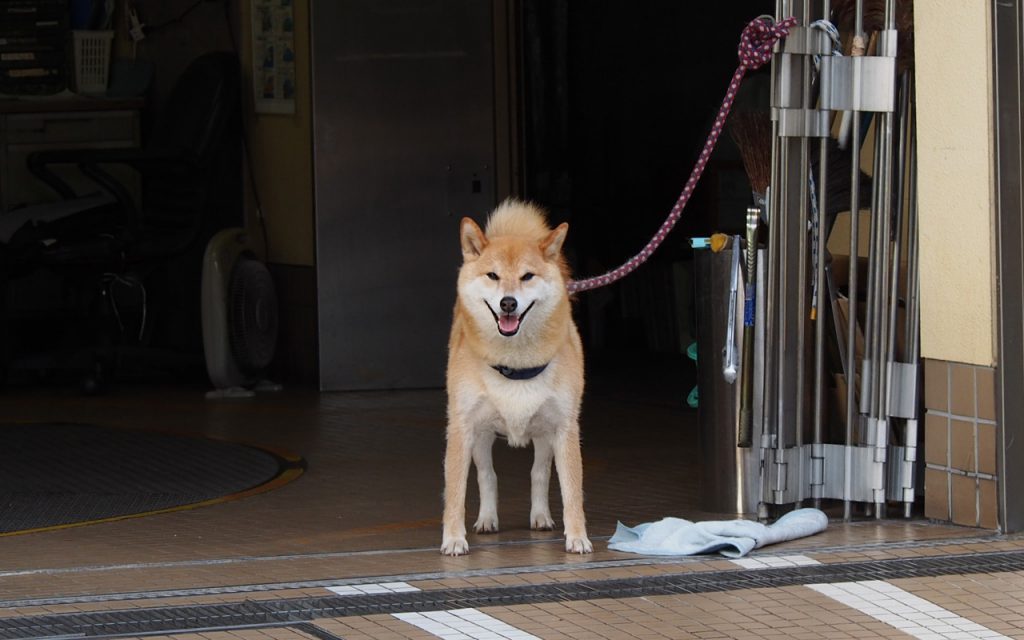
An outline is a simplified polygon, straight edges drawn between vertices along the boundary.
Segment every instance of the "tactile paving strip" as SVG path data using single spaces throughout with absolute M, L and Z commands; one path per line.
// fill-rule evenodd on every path
M 1015 571 L 1024 571 L 1023 551 L 885 560 L 866 562 L 743 570 L 711 571 L 625 579 L 534 585 L 300 598 L 197 606 L 160 607 L 87 613 L 74 613 L 0 619 L 0 639 L 22 639 L 60 636 L 81 637 L 164 634 L 177 632 L 234 629 L 243 627 L 294 626 L 314 619 L 488 607 L 549 602 L 713 592 L 757 588 L 770 588 L 814 584 Z

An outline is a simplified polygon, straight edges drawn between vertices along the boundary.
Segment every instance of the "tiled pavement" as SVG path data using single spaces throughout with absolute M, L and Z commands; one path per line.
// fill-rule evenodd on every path
M 698 511 L 694 416 L 672 402 L 651 401 L 625 392 L 594 394 L 584 409 L 584 440 L 588 517 L 596 553 L 585 557 L 565 555 L 556 533 L 527 531 L 529 453 L 497 448 L 503 533 L 471 537 L 471 555 L 459 559 L 439 556 L 440 462 L 443 445 L 443 399 L 438 392 L 331 394 L 288 392 L 251 401 L 205 402 L 197 389 L 176 388 L 158 391 L 127 389 L 99 404 L 93 399 L 39 392 L 0 399 L 5 420 L 64 420 L 203 434 L 292 451 L 305 456 L 310 468 L 302 478 L 275 491 L 215 507 L 44 533 L 0 538 L 0 639 L 5 625 L 48 615 L 86 613 L 101 620 L 129 610 L 147 616 L 177 607 L 233 607 L 343 597 L 393 598 L 398 604 L 413 591 L 377 595 L 373 584 L 406 583 L 411 590 L 467 592 L 486 588 L 570 586 L 589 581 L 647 581 L 699 572 L 716 577 L 830 564 L 855 565 L 904 558 L 926 559 L 1024 551 L 1024 539 L 977 529 L 895 519 L 832 523 L 825 533 L 753 552 L 746 566 L 719 558 L 654 559 L 609 552 L 604 543 L 618 519 L 631 524 L 673 514 L 695 520 L 724 516 Z M 892 602 L 894 611 L 858 608 L 856 598 L 843 602 L 843 586 L 821 592 L 801 583 L 705 592 L 567 600 L 553 595 L 521 603 L 331 617 L 309 614 L 301 620 L 254 627 L 228 624 L 175 638 L 560 638 L 951 637 L 1024 637 L 1024 572 L 971 573 L 969 564 L 957 574 L 900 578 L 850 587 L 862 600 Z M 151 626 L 147 634 L 186 628 Z

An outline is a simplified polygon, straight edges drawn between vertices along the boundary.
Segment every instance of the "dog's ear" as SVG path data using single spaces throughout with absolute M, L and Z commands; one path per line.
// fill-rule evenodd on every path
M 546 259 L 551 260 L 557 259 L 560 254 L 562 246 L 567 234 L 568 228 L 568 224 L 563 222 L 550 232 L 540 244 L 541 251 Z
M 461 244 L 464 261 L 468 262 L 478 258 L 487 244 L 486 238 L 483 232 L 477 224 L 477 223 L 468 217 L 463 217 L 461 224 Z

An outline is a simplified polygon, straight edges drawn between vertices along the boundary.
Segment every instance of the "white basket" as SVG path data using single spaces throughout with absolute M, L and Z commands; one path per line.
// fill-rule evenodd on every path
M 76 89 L 79 94 L 101 94 L 107 91 L 112 42 L 115 33 L 111 30 L 97 31 L 73 30 Z

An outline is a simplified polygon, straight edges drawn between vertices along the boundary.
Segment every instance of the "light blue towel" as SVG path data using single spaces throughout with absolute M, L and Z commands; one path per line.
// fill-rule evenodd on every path
M 651 555 L 693 555 L 717 552 L 729 558 L 743 557 L 753 549 L 776 543 L 816 534 L 826 529 L 828 518 L 822 511 L 812 508 L 804 508 L 789 512 L 770 525 L 743 520 L 692 522 L 684 519 L 668 517 L 656 522 L 641 524 L 631 528 L 618 523 L 616 532 L 609 541 L 609 550 Z

